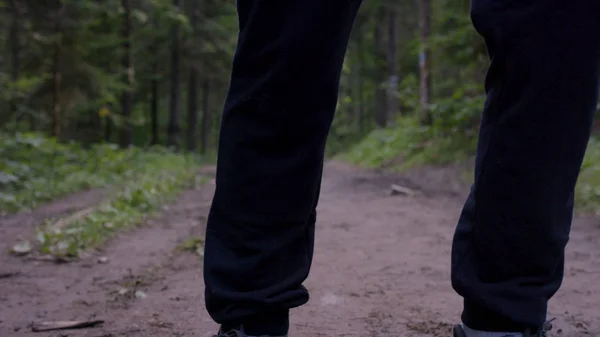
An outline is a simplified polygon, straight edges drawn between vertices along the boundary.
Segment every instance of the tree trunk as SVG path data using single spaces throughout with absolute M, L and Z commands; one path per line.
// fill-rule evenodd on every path
M 197 148 L 197 124 L 198 120 L 197 87 L 197 83 L 198 73 L 196 65 L 192 65 L 190 71 L 189 77 L 188 96 L 188 102 L 187 139 L 188 151 L 195 151 Z
M 158 77 L 159 73 L 158 58 L 158 42 L 156 38 L 152 45 L 151 52 L 152 66 L 151 93 L 150 111 L 151 129 L 151 145 L 155 145 L 159 144 L 160 140 L 159 135 L 159 120 L 158 116 L 159 91 L 159 82 Z M 157 15 L 155 12 L 153 20 L 153 26 L 155 31 L 158 31 L 158 24 Z
M 210 147 L 211 123 L 212 116 L 211 115 L 210 97 L 211 91 L 211 84 L 209 79 L 204 79 L 203 84 L 203 105 L 202 128 L 202 136 L 201 153 L 205 154 Z
M 168 146 L 179 147 L 180 119 L 180 62 L 181 64 L 180 55 L 180 27 L 179 23 L 176 23 L 172 30 L 171 68 L 171 78 L 170 99 L 169 114 L 168 137 Z M 174 0 L 174 4 L 180 11 L 183 7 L 182 0 Z
M 20 40 L 20 17 L 19 0 L 11 0 L 11 11 L 13 18 L 10 30 L 11 61 L 11 80 L 13 85 L 15 86 L 20 76 L 20 49 L 21 45 Z M 16 95 L 11 95 L 10 100 L 10 116 L 19 118 L 18 113 L 18 104 Z
M 364 56 L 363 45 L 363 33 L 364 32 L 360 31 L 358 36 L 357 45 L 357 57 L 358 61 L 356 78 L 358 107 L 358 117 L 357 115 L 358 129 L 359 133 L 363 134 L 365 125 L 364 114 L 365 113 L 364 108 L 363 85 L 364 84 L 363 73 Z
M 384 79 L 384 73 L 382 68 L 383 50 L 384 50 L 383 43 L 383 25 L 385 22 L 385 18 L 386 12 L 384 7 L 380 5 L 377 15 L 377 19 L 375 29 L 375 56 L 376 61 L 375 74 L 376 86 L 374 98 L 375 98 L 375 121 L 377 126 L 383 128 L 387 126 L 387 109 L 386 94 L 382 86 Z
M 52 136 L 59 138 L 61 136 L 62 108 L 60 98 L 62 79 L 61 65 L 62 61 L 62 17 L 64 10 L 64 5 L 60 5 L 55 20 L 55 34 L 58 35 L 57 41 L 55 44 L 53 67 L 53 87 L 52 132 Z
M 429 109 L 431 89 L 430 62 L 430 52 L 429 41 L 431 25 L 430 23 L 431 11 L 431 0 L 420 0 L 420 18 L 419 22 L 420 38 L 420 43 L 421 47 L 419 57 L 420 83 L 420 119 L 422 124 L 432 124 L 432 117 Z
M 100 118 L 99 127 L 97 133 L 97 140 L 101 142 L 103 140 L 110 143 L 112 134 L 112 110 L 115 110 L 113 104 L 108 103 L 103 107 L 109 110 L 109 114 Z M 100 66 L 106 73 L 114 73 L 114 56 L 110 54 L 112 53 L 111 47 L 106 47 L 101 49 L 101 55 L 98 54 Z M 99 34 L 112 34 L 113 32 L 112 22 L 109 21 L 110 13 L 107 11 L 103 11 L 101 17 L 102 21 Z M 97 4 L 102 8 L 108 6 L 109 0 L 96 0 Z
M 121 104 L 122 115 L 124 119 L 124 125 L 122 131 L 121 129 L 120 145 L 123 148 L 130 146 L 132 139 L 132 127 L 131 118 L 133 102 L 133 95 L 132 88 L 134 81 L 134 71 L 132 59 L 132 50 L 131 43 L 132 27 L 131 0 L 122 0 L 122 4 L 124 12 L 122 30 L 123 48 L 122 67 L 125 72 L 125 82 L 128 88 L 122 93 Z
M 396 16 L 397 16 L 395 7 L 391 7 L 388 12 L 388 47 L 387 54 L 388 70 L 389 74 L 387 86 L 387 103 L 388 101 L 387 110 L 388 110 L 387 117 L 392 117 L 396 115 L 398 109 L 397 98 L 397 94 L 398 80 L 397 71 L 396 34 Z
M 111 139 L 112 131 L 112 125 L 111 118 L 105 118 L 105 123 L 104 138 L 105 142 L 110 143 Z
M 198 78 L 198 74 L 197 57 L 193 57 L 193 61 L 191 62 L 188 89 L 188 109 L 187 132 L 187 143 L 189 151 L 195 151 L 198 145 L 197 136 L 198 112 L 197 86 Z M 190 16 L 191 24 L 193 30 L 192 37 L 192 48 L 197 48 L 199 9 L 199 4 L 200 0 L 194 0 L 192 3 L 192 12 Z M 193 56 L 196 53 L 192 53 Z
M 157 79 L 152 79 L 151 88 L 151 100 L 150 104 L 151 124 L 151 145 L 158 145 L 160 141 L 159 134 L 158 108 L 159 83 Z

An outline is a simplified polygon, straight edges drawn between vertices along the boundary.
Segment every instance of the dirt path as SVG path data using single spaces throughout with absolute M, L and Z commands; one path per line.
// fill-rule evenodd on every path
M 451 289 L 449 281 L 450 241 L 463 198 L 464 187 L 449 184 L 449 176 L 433 171 L 410 178 L 361 171 L 330 162 L 326 168 L 319 211 L 317 239 L 313 268 L 306 285 L 312 293 L 309 304 L 293 311 L 291 334 L 299 336 L 449 336 L 450 325 L 458 320 L 461 302 Z M 201 235 L 213 190 L 210 185 L 186 193 L 160 217 L 134 232 L 123 234 L 93 256 L 76 263 L 56 265 L 45 262 L 24 261 L 0 252 L 0 336 L 84 337 L 211 336 L 216 328 L 203 308 L 201 261 L 197 255 L 177 250 L 178 245 L 191 236 Z M 563 287 L 552 303 L 550 317 L 556 317 L 556 336 L 600 336 L 600 308 L 596 305 L 600 297 L 600 286 L 595 279 L 600 273 L 600 227 L 595 219 L 577 218 L 568 252 L 567 276 Z M 31 333 L 28 324 L 33 320 L 58 320 L 95 318 L 106 320 L 106 324 L 100 328 L 60 333 Z M 1 247 L 8 247 L 7 238 L 30 232 L 32 223 L 23 223 L 18 228 L 14 219 L 0 219 Z M 389 187 L 393 182 L 419 190 L 420 194 L 413 197 L 389 196 Z M 148 296 L 142 299 L 119 294 L 119 289 L 140 290 Z M 98 263 L 98 257 L 106 257 L 109 263 Z

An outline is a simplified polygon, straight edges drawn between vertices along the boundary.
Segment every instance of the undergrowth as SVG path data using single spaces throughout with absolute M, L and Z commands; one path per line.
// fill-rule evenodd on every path
M 50 224 L 40 227 L 36 238 L 40 252 L 60 257 L 78 257 L 81 252 L 101 245 L 108 239 L 120 231 L 136 226 L 153 213 L 160 210 L 162 205 L 171 200 L 181 191 L 187 188 L 196 181 L 197 165 L 192 161 L 182 158 L 171 162 L 169 167 L 156 168 L 147 172 L 138 178 L 122 186 L 120 190 L 111 198 L 88 215 L 71 222 L 63 228 L 57 228 Z
M 176 153 L 161 147 L 142 149 L 133 147 L 122 149 L 106 144 L 84 148 L 77 143 L 61 143 L 38 134 L 18 134 L 11 136 L 0 134 L 0 211 L 7 213 L 34 207 L 38 204 L 69 193 L 88 188 L 111 186 L 106 200 L 98 205 L 55 222 L 48 220 L 39 227 L 33 244 L 28 241 L 20 242 L 13 247 L 13 252 L 20 255 L 30 253 L 34 248 L 42 253 L 63 257 L 77 257 L 82 251 L 99 246 L 116 233 L 137 225 L 184 189 L 197 182 L 197 170 L 201 162 L 196 155 Z
M 172 168 L 172 164 L 181 162 L 183 156 L 160 148 L 142 149 L 133 147 L 126 149 L 118 149 L 114 144 L 98 144 L 86 149 L 76 142 L 62 143 L 35 133 L 22 133 L 11 135 L 0 133 L 0 213 L 11 213 L 34 208 L 40 204 L 74 192 L 91 188 L 103 187 L 128 181 L 139 174 L 149 170 L 153 172 Z
M 398 120 L 395 128 L 379 129 L 375 130 L 348 151 L 338 155 L 339 159 L 367 168 L 379 168 L 383 167 L 392 170 L 400 170 L 428 164 L 445 164 L 461 162 L 469 158 L 475 150 L 476 140 L 474 133 L 461 133 L 455 132 L 441 133 L 433 126 L 422 126 L 415 117 L 406 117 Z
M 348 151 L 338 156 L 339 159 L 367 168 L 382 168 L 394 171 L 399 171 L 426 165 L 440 165 L 456 163 L 462 163 L 474 156 L 477 142 L 476 132 L 470 131 L 443 133 L 437 132 L 435 126 L 421 126 L 416 118 L 401 118 L 394 128 L 375 130 Z M 600 212 L 600 140 L 597 135 L 590 139 L 575 192 L 576 207 L 581 211 Z M 472 180 L 472 169 L 456 179 L 468 180 L 464 177 L 469 176 L 468 181 Z
M 575 193 L 575 198 L 577 207 L 583 210 L 596 212 L 600 211 L 600 141 L 597 137 L 592 137 L 589 143 L 582 167 Z

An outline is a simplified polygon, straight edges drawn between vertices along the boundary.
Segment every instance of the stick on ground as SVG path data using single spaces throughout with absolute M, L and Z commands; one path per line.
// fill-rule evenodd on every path
M 48 322 L 44 322 L 32 323 L 31 328 L 33 332 L 41 332 L 58 330 L 77 329 L 91 328 L 104 323 L 104 321 L 100 320 L 96 320 L 92 321 L 64 321 Z
M 391 195 L 400 195 L 398 194 L 409 196 L 413 196 L 416 194 L 415 191 L 412 190 L 406 187 L 395 184 L 394 183 L 391 187 Z

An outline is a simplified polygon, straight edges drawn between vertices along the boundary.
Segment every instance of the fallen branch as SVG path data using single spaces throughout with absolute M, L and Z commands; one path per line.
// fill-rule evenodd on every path
M 46 322 L 32 323 L 31 328 L 33 332 L 41 332 L 58 330 L 79 329 L 90 328 L 105 323 L 101 320 L 95 320 L 93 321 L 66 321 Z
M 398 194 L 409 196 L 413 196 L 417 193 L 414 191 L 406 187 L 394 184 L 392 185 L 391 186 L 391 195 L 400 195 Z
M 74 222 L 84 218 L 96 210 L 100 207 L 99 205 L 96 205 L 92 206 L 76 212 L 69 216 L 61 219 L 54 223 L 52 226 L 53 229 L 60 230 L 65 228 L 70 224 Z

